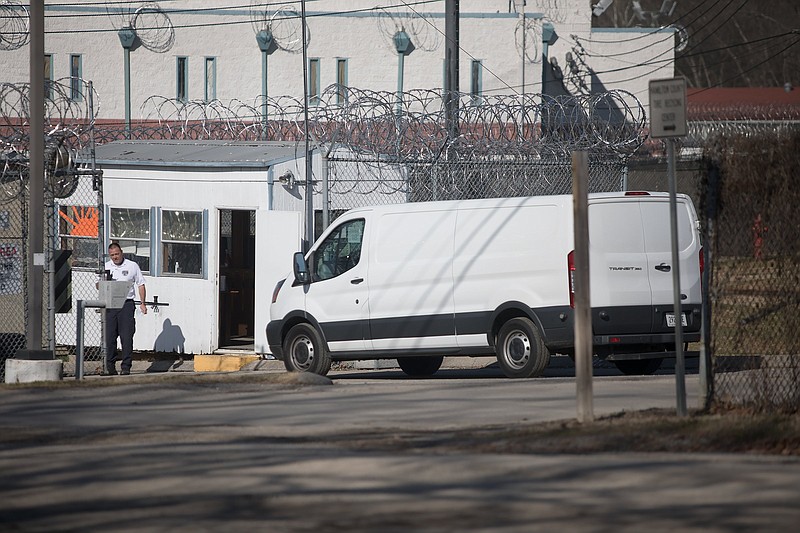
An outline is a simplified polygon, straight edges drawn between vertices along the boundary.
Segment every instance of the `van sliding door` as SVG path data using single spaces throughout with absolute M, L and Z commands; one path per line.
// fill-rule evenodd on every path
M 385 213 L 376 220 L 377 229 L 371 235 L 369 280 L 370 333 L 373 350 L 403 350 L 412 356 L 415 350 L 455 347 L 455 333 L 452 291 L 453 286 L 452 267 L 453 240 L 455 228 L 455 211 L 416 211 Z

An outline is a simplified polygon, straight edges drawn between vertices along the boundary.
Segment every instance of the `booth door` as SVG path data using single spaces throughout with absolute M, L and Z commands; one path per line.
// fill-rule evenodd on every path
M 219 231 L 219 336 L 218 345 L 219 349 L 230 348 L 249 349 L 254 343 L 255 265 L 255 210 L 230 210 L 222 209 L 219 213 L 220 226 Z

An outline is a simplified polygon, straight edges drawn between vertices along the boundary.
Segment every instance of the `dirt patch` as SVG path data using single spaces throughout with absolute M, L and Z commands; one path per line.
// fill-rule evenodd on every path
M 800 456 L 800 414 L 763 414 L 734 411 L 710 413 L 692 412 L 688 417 L 679 417 L 671 410 L 654 410 L 625 412 L 600 418 L 591 423 L 582 424 L 575 420 L 557 421 L 526 426 L 484 428 L 473 430 L 438 432 L 408 432 L 389 435 L 350 435 L 338 444 L 358 449 L 393 450 L 446 453 L 455 451 L 481 453 L 545 454 L 560 453 L 574 454 L 640 452 L 707 453 L 746 453 L 768 455 Z

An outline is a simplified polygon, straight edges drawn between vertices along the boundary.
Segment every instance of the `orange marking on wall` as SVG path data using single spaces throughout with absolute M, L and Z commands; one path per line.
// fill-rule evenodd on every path
M 69 232 L 70 236 L 92 237 L 94 238 L 98 237 L 98 209 L 95 207 L 75 206 L 71 206 L 72 218 L 63 211 L 59 210 L 59 215 L 70 225 Z

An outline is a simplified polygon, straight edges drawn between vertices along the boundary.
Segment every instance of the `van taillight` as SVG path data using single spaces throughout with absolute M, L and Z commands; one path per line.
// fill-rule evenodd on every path
M 626 191 L 624 196 L 649 196 L 650 194 L 649 192 L 645 191 Z
M 284 280 L 280 280 L 276 285 L 273 292 L 272 299 L 272 303 L 275 303 L 278 297 L 280 291 L 285 281 L 285 278 Z
M 700 274 L 702 275 L 704 272 L 704 266 L 705 268 L 704 259 L 704 252 L 703 247 L 700 247 L 699 254 L 699 264 Z
M 574 309 L 575 305 L 574 299 L 575 297 L 574 280 L 575 274 L 574 251 L 569 252 L 567 257 L 568 267 L 568 277 L 569 295 L 569 299 L 570 307 Z

